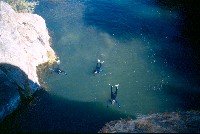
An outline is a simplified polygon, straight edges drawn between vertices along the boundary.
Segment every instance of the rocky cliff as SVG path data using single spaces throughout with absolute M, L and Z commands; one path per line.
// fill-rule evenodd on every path
M 10 5 L 0 0 L 0 122 L 7 115 L 17 108 L 22 96 L 29 96 L 41 87 L 38 80 L 37 72 L 37 66 L 43 63 L 55 61 L 56 56 L 53 50 L 50 46 L 50 36 L 48 35 L 48 31 L 46 27 L 45 20 L 41 17 L 39 15 L 27 13 L 17 13 L 12 9 Z

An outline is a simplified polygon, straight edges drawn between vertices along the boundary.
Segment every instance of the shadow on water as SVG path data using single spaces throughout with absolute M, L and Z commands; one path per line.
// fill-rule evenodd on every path
M 169 10 L 173 11 L 174 10 L 179 12 L 182 14 L 183 22 L 180 29 L 182 38 L 186 42 L 181 44 L 189 48 L 192 48 L 196 55 L 197 56 L 193 56 L 194 61 L 200 71 L 200 63 L 199 59 L 200 55 L 200 49 L 199 45 L 200 41 L 199 35 L 200 31 L 199 32 L 200 26 L 200 24 L 197 18 L 199 18 L 200 15 L 199 2 L 198 0 L 183 0 L 185 1 L 179 0 L 175 0 L 177 1 L 171 0 L 154 0 L 156 5 L 158 5 L 160 8 Z M 199 72 L 198 74 L 200 74 Z
M 131 22 L 135 20 L 134 19 L 135 17 L 131 14 L 127 14 L 128 10 L 123 7 L 118 5 L 117 4 L 110 1 L 103 1 L 96 0 L 94 1 L 96 2 L 90 1 L 86 3 L 87 7 L 84 16 L 85 24 L 94 26 L 103 31 L 110 34 L 111 36 L 114 35 L 114 37 L 120 38 L 122 36 L 131 36 L 131 34 L 139 34 L 140 32 L 141 23 L 138 23 L 138 21 L 134 23 Z
M 199 110 L 200 108 L 200 93 L 197 89 L 196 91 L 188 89 L 189 88 L 185 88 L 178 86 L 170 85 L 166 85 L 163 89 L 164 94 L 168 95 L 169 97 L 170 95 L 170 99 L 172 99 L 175 101 L 171 103 L 171 106 L 175 105 L 176 101 L 177 100 L 181 100 L 178 105 L 182 107 L 181 108 L 180 110 L 182 111 L 195 110 Z
M 137 2 L 139 1 L 125 1 L 128 2 L 124 4 L 122 3 L 118 3 L 111 0 L 112 1 L 105 1 L 95 0 L 95 2 L 93 1 L 89 1 L 85 3 L 87 7 L 86 8 L 84 15 L 84 20 L 86 25 L 90 26 L 94 26 L 103 31 L 118 39 L 127 40 L 140 36 L 141 34 L 149 38 L 155 38 L 161 40 L 161 39 L 165 39 L 166 36 L 170 36 L 174 38 L 173 36 L 177 37 L 176 33 L 177 34 L 175 30 L 173 30 L 173 27 L 178 24 L 179 19 L 173 20 L 169 18 L 172 17 L 167 14 L 169 16 L 163 17 L 160 13 L 159 9 L 153 5 L 153 3 L 143 1 Z M 169 25 L 169 22 L 173 23 L 173 25 Z
M 176 1 L 172 0 L 154 0 L 155 4 L 161 8 L 164 9 L 172 11 L 176 11 L 180 12 L 183 17 L 183 22 L 181 25 L 180 32 L 181 30 L 181 36 L 184 38 L 187 43 L 186 43 L 182 45 L 187 45 L 187 47 L 191 47 L 192 48 L 199 53 L 200 51 L 199 43 L 200 43 L 199 33 L 200 33 L 199 28 L 200 30 L 200 24 L 197 18 L 199 18 L 200 14 L 200 10 L 199 7 L 200 5 L 198 0 L 177 0 Z
M 98 132 L 104 125 L 107 122 L 118 119 L 128 117 L 123 115 L 97 103 L 90 103 L 71 101 L 58 97 L 47 92 L 43 90 L 40 90 L 35 93 L 33 101 L 30 102 L 28 106 L 20 106 L 16 112 L 7 118 L 5 120 L 0 126 L 0 131 L 3 132 L 60 132 Z M 133 118 L 135 117 L 130 117 Z

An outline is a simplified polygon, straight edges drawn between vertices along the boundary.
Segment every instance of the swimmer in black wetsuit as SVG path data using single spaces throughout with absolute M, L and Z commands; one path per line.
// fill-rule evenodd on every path
M 59 61 L 58 59 L 57 64 L 56 66 L 58 67 L 49 68 L 50 70 L 58 74 L 68 75 L 67 74 L 67 73 L 59 68 L 60 60 Z
M 57 73 L 58 74 L 62 74 L 67 75 L 67 73 L 59 68 L 54 68 L 56 69 L 51 70 Z
M 107 106 L 108 108 L 108 103 L 115 104 L 115 102 L 120 109 L 120 105 L 118 101 L 116 100 L 118 88 L 119 84 L 117 84 L 116 86 L 115 84 L 116 90 L 114 93 L 112 90 L 113 86 L 111 86 L 111 98 L 112 99 L 108 100 Z M 109 85 L 110 85 L 110 84 L 109 83 Z
M 101 62 L 98 58 L 96 68 L 94 71 L 94 75 L 95 74 L 99 73 L 103 71 L 101 68 L 102 67 L 102 63 L 104 63 L 104 61 Z

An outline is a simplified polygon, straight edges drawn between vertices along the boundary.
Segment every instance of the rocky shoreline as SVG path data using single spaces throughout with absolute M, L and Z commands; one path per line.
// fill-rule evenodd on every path
M 187 112 L 180 112 L 164 113 L 160 113 L 144 116 L 139 117 L 135 120 L 129 119 L 123 119 L 109 122 L 97 133 L 200 133 L 200 113 L 197 111 L 189 111 Z
M 29 13 L 16 13 L 9 4 L 8 4 L 0 0 L 0 122 L 9 114 L 13 112 L 17 107 L 23 97 L 27 97 L 32 95 L 36 90 L 40 89 L 40 85 L 37 74 L 37 66 L 38 66 L 44 63 L 51 62 L 55 62 L 56 58 L 55 52 L 53 50 L 50 46 L 50 36 L 49 36 L 45 21 L 43 18 L 38 15 Z

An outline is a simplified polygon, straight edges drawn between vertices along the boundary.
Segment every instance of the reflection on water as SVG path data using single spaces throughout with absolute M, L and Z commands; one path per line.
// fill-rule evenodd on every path
M 51 94 L 68 100 L 85 103 L 100 105 L 99 111 L 106 109 L 106 102 L 110 96 L 110 88 L 107 84 L 120 84 L 117 98 L 121 104 L 121 108 L 113 107 L 108 107 L 116 112 L 120 112 L 126 115 L 147 114 L 159 112 L 183 110 L 198 107 L 196 100 L 200 93 L 193 94 L 198 88 L 193 81 L 195 77 L 195 71 L 193 71 L 191 60 L 191 51 L 181 46 L 182 40 L 180 35 L 179 27 L 182 22 L 181 13 L 160 8 L 149 1 L 119 0 L 112 0 L 108 1 L 104 0 L 85 0 L 81 1 L 71 0 L 54 1 L 42 0 L 37 8 L 36 13 L 40 15 L 45 19 L 53 40 L 53 47 L 61 61 L 60 68 L 66 71 L 68 76 L 52 74 L 48 71 L 43 73 L 43 80 L 47 87 L 47 91 Z M 103 72 L 95 76 L 92 73 L 96 65 L 97 59 L 103 60 Z

